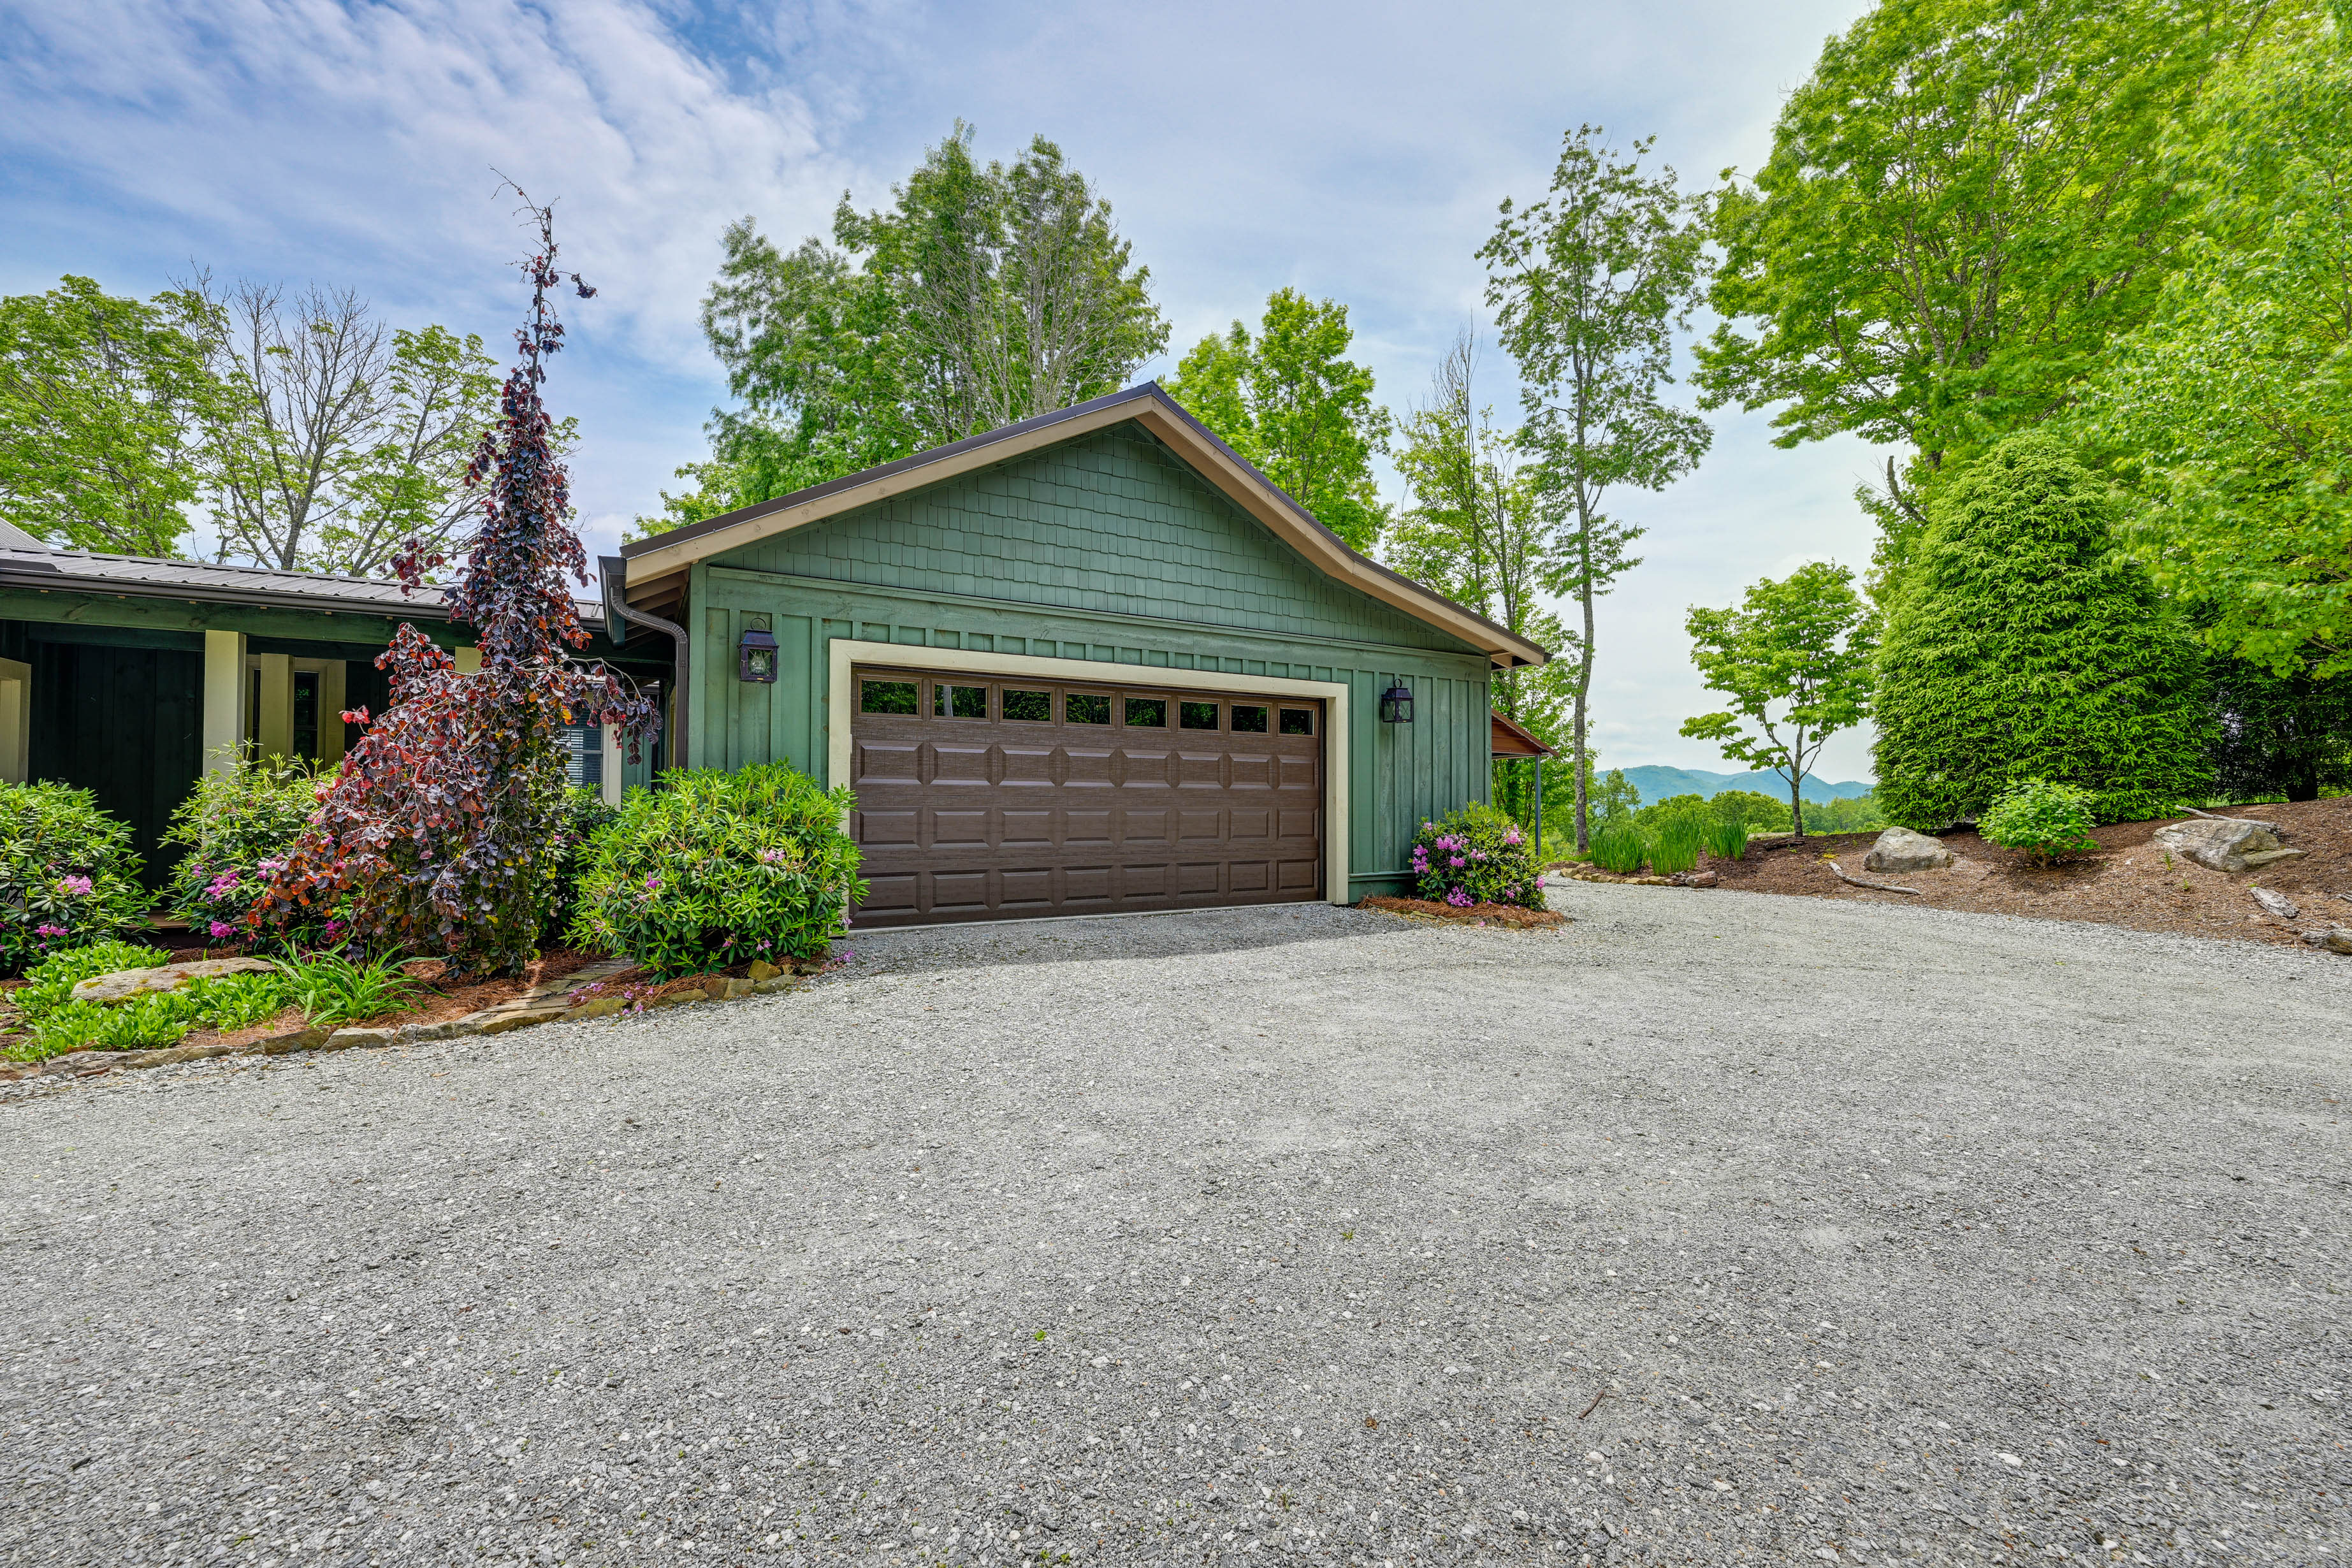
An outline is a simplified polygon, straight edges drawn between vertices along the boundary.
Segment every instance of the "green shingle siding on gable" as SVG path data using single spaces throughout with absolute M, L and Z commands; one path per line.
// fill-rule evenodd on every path
M 1446 651 L 1474 652 L 1454 637 L 1336 581 L 1313 567 L 1139 427 L 1129 423 L 715 556 L 720 564 L 901 590 L 979 596 L 1118 616 L 1143 616 L 1246 631 L 1276 625 L 1296 635 Z
M 837 637 L 904 646 L 914 667 L 928 647 L 1344 683 L 1350 689 L 1349 756 L 1329 762 L 1349 771 L 1350 892 L 1405 891 L 1410 838 L 1422 820 L 1489 795 L 1488 659 L 1483 652 L 1323 574 L 1137 426 L 1122 426 L 728 552 L 691 568 L 687 613 L 697 647 L 688 722 L 696 764 L 727 769 L 782 758 L 822 779 L 827 768 L 828 645 Z M 736 647 L 758 616 L 779 642 L 778 679 L 772 685 L 738 680 Z M 1377 721 L 1379 694 L 1401 680 L 1416 693 L 1416 721 L 1407 726 Z

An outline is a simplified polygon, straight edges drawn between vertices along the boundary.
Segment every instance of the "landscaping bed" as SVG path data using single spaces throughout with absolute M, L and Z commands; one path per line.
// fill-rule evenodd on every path
M 320 1019 L 294 1005 L 234 1027 L 191 1026 L 169 1044 L 125 1045 L 92 1042 L 68 1047 L 36 1038 L 7 1001 L 25 981 L 0 983 L 0 1015 L 10 1026 L 0 1030 L 0 1081 L 47 1074 L 85 1075 L 124 1068 L 146 1068 L 226 1055 L 345 1048 L 475 1034 L 492 1034 L 561 1018 L 588 1017 L 788 989 L 830 964 L 828 960 L 801 960 L 779 967 L 757 961 L 702 974 L 661 979 L 627 963 L 572 950 L 553 950 L 518 974 L 442 985 L 442 960 L 411 960 L 398 967 L 419 985 L 401 1005 L 358 1016 Z M 151 950 L 156 965 L 224 956 L 217 949 Z
M 1499 926 L 1518 929 L 1546 929 L 1568 923 L 1568 918 L 1556 911 L 1491 902 L 1457 906 L 1435 900 L 1373 895 L 1361 900 L 1361 906 L 1406 917 L 1476 926 Z
M 1708 860 L 1722 888 L 1830 899 L 1924 904 L 1948 910 L 2112 924 L 2138 930 L 2302 946 L 2295 929 L 2314 923 L 2352 925 L 2352 797 L 2229 808 L 2230 816 L 2275 824 L 2284 843 L 2306 854 L 2250 872 L 2225 873 L 2196 865 L 2153 841 L 2156 829 L 2179 818 L 2114 825 L 2093 830 L 2098 847 L 2045 868 L 1966 829 L 1944 833 L 1939 840 L 1958 858 L 1952 869 L 1885 873 L 1864 870 L 1875 834 L 1817 837 L 1751 847 L 1743 860 Z M 2284 894 L 2303 909 L 2301 921 L 2285 921 L 2265 911 L 2249 893 L 2254 886 Z M 1825 863 L 1832 858 L 1851 875 L 1918 889 L 1916 896 L 1855 887 L 1840 881 Z

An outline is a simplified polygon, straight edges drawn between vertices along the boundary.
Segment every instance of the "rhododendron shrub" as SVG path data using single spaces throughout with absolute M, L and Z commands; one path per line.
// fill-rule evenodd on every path
M 653 706 L 621 676 L 572 657 L 589 641 L 575 611 L 571 584 L 588 582 L 584 551 L 569 523 L 568 478 L 554 451 L 540 387 L 564 335 L 551 296 L 567 277 L 582 299 L 594 294 L 576 275 L 559 271 L 549 209 L 530 206 L 540 247 L 521 266 L 533 292 L 516 364 L 503 388 L 499 420 L 484 437 L 466 477 L 480 496 L 481 516 L 445 604 L 452 621 L 474 631 L 480 669 L 460 676 L 450 655 L 405 623 L 376 663 L 389 674 L 391 706 L 373 720 L 362 708 L 344 717 L 367 727 L 283 867 L 247 918 L 257 931 L 302 924 L 329 910 L 346 923 L 337 934 L 369 955 L 419 952 L 446 959 L 451 976 L 517 973 L 533 957 L 558 892 L 566 851 L 564 730 L 575 724 L 614 725 L 634 748 L 653 726 Z M 410 545 L 394 563 L 404 591 L 414 592 L 444 559 Z
M 13 973 L 62 951 L 91 945 L 142 928 L 153 898 L 140 884 L 141 858 L 133 851 L 130 826 L 98 807 L 92 792 L 54 783 L 0 784 L 0 967 Z
M 581 871 L 572 939 L 580 946 L 626 957 L 659 977 L 685 975 L 764 960 L 781 966 L 788 957 L 818 958 L 848 928 L 852 908 L 866 890 L 857 876 L 860 852 L 841 826 L 855 800 L 845 787 L 827 791 L 783 763 L 770 763 L 736 771 L 683 770 L 664 774 L 664 790 L 630 792 L 614 820 L 594 832 Z
M 1539 909 L 1546 906 L 1532 847 L 1515 821 L 1487 805 L 1473 802 L 1438 822 L 1423 822 L 1412 842 L 1410 853 L 1419 897 L 1464 908 L 1485 902 Z
M 168 909 L 207 943 L 245 943 L 256 934 L 247 920 L 305 832 L 333 780 L 298 760 L 274 756 L 247 761 L 207 773 L 175 810 L 163 839 L 182 851 L 164 894 Z M 290 949 L 313 946 L 324 939 L 331 910 L 315 906 L 306 920 L 271 928 L 270 937 Z

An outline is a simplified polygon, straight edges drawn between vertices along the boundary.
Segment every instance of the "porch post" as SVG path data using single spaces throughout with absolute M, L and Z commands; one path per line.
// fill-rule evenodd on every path
M 250 656 L 259 673 L 258 710 L 257 729 L 257 751 L 264 755 L 289 757 L 294 756 L 292 657 L 268 653 Z
M 235 769 L 245 741 L 247 685 L 246 634 L 208 629 L 204 633 L 205 644 L 202 725 L 203 766 L 207 775 Z
M 22 661 L 0 658 L 0 779 L 9 783 L 27 782 L 31 666 Z
M 324 660 L 319 676 L 317 762 L 322 768 L 334 766 L 344 756 L 344 727 L 339 714 L 347 705 L 346 662 L 337 658 Z

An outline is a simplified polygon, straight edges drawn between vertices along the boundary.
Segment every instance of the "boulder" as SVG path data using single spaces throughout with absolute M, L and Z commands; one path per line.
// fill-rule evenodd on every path
M 1864 866 L 1867 870 L 1885 872 L 1906 872 L 1949 868 L 1956 860 L 1952 851 L 1937 840 L 1905 827 L 1894 826 L 1883 831 L 1865 858 Z
M 2339 926 L 2325 931 L 2314 930 L 2301 933 L 2305 942 L 2329 952 L 2352 955 L 2352 928 Z
M 142 995 L 176 991 L 193 980 L 247 973 L 271 973 L 276 966 L 267 961 L 250 956 L 197 961 L 100 974 L 77 984 L 70 992 L 71 1000 L 101 1003 L 121 1003 Z
M 787 972 L 783 969 L 762 959 L 754 959 L 749 967 L 749 977 L 755 983 L 771 980 Z
M 2243 871 L 2253 864 L 2266 864 L 2290 856 L 2280 852 L 2280 843 L 2269 825 L 2247 819 L 2221 818 L 2195 818 L 2158 828 L 2153 837 L 2168 850 L 2208 868 L 2227 872 Z

